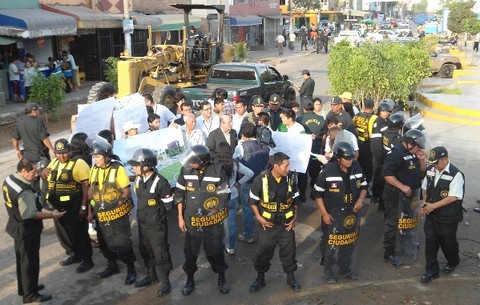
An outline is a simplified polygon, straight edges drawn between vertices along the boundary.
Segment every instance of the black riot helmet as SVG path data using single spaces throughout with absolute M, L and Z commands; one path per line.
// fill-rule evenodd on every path
M 343 158 L 349 160 L 353 159 L 355 156 L 355 152 L 351 144 L 347 142 L 339 142 L 335 147 L 333 156 L 338 159 Z
M 397 112 L 391 115 L 390 115 L 387 121 L 387 124 L 389 128 L 400 130 L 402 127 L 404 123 L 404 113 L 402 112 Z
M 157 160 L 156 156 L 152 150 L 143 148 L 136 151 L 135 151 L 132 157 L 128 162 L 129 165 L 134 166 L 145 166 L 153 168 L 157 166 Z
M 191 164 L 197 164 L 202 166 L 211 163 L 212 159 L 209 148 L 207 146 L 198 144 L 200 145 L 194 145 L 187 150 L 179 160 L 182 165 L 183 166 L 187 168 L 191 168 Z
M 416 129 L 412 129 L 408 131 L 403 135 L 403 141 L 406 143 L 413 145 L 417 145 L 423 149 L 424 147 L 425 149 L 426 139 L 424 133 L 421 131 Z
M 95 155 L 99 154 L 104 156 L 109 157 L 113 154 L 112 147 L 105 138 L 98 136 L 96 136 L 95 140 L 92 145 L 90 151 L 90 155 Z
M 386 111 L 391 112 L 393 110 L 393 106 L 388 102 L 387 103 L 384 99 L 384 101 L 380 102 L 378 106 L 378 110 L 379 112 L 382 111 Z

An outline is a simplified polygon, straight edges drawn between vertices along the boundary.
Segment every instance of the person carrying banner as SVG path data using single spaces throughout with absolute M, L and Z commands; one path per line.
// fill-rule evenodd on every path
M 156 171 L 157 157 L 151 149 L 138 149 L 127 163 L 132 167 L 136 176 L 134 184 L 134 191 L 137 196 L 138 207 L 137 216 L 139 228 L 139 250 L 147 268 L 147 276 L 141 280 L 135 283 L 135 287 L 145 287 L 158 282 L 156 270 L 157 265 L 159 267 L 161 284 L 157 294 L 161 296 L 167 295 L 171 289 L 169 278 L 169 274 L 172 269 L 171 257 L 169 252 L 168 233 L 167 211 L 172 208 L 173 199 L 169 182 Z
M 198 269 L 197 260 L 202 244 L 207 258 L 214 272 L 218 274 L 218 288 L 221 294 L 228 294 L 230 290 L 225 278 L 225 272 L 228 267 L 224 255 L 224 222 L 228 216 L 228 204 L 230 193 L 227 175 L 221 163 L 214 162 L 207 146 L 203 145 L 194 145 L 185 152 L 181 161 L 182 166 L 177 181 L 175 194 L 178 213 L 179 229 L 185 233 L 184 249 L 185 259 L 183 269 L 187 275 L 187 281 L 181 292 L 185 296 L 190 295 L 195 288 L 194 275 Z
M 340 142 L 335 146 L 333 158 L 328 162 L 320 173 L 314 186 L 315 190 L 316 203 L 322 214 L 322 238 L 320 247 L 322 255 L 322 262 L 325 267 L 324 277 L 327 283 L 335 283 L 337 280 L 333 272 L 333 265 L 338 264 L 340 273 L 346 278 L 352 280 L 358 280 L 358 275 L 354 270 L 355 263 L 354 259 L 356 244 L 359 234 L 359 217 L 358 212 L 362 209 L 367 192 L 367 182 L 359 163 L 354 159 L 355 153 L 352 145 L 347 142 Z
M 465 181 L 464 174 L 455 166 L 449 161 L 447 148 L 440 146 L 431 149 L 428 160 L 429 165 L 427 169 L 426 176 L 422 183 L 423 197 L 422 208 L 420 214 L 422 218 L 426 218 L 424 226 L 424 230 L 426 239 L 425 249 L 426 265 L 426 272 L 421 278 L 421 283 L 428 283 L 439 276 L 439 264 L 437 259 L 438 249 L 441 248 L 447 261 L 447 265 L 443 269 L 443 273 L 451 273 L 460 262 L 459 253 L 459 246 L 456 235 L 459 222 L 463 220 L 462 202 L 465 190 Z
M 116 260 L 119 258 L 127 265 L 127 276 L 124 284 L 129 285 L 135 283 L 136 277 L 136 273 L 134 263 L 136 259 L 133 248 L 129 218 L 129 213 L 133 207 L 133 203 L 130 191 L 130 182 L 129 177 L 124 168 L 119 162 L 115 161 L 110 158 L 113 154 L 111 145 L 103 138 L 98 136 L 92 145 L 91 152 L 95 164 L 91 169 L 89 179 L 91 199 L 88 216 L 89 222 L 93 221 L 93 215 L 95 217 L 99 247 L 104 257 L 108 260 L 108 264 L 105 270 L 96 275 L 100 278 L 106 278 L 112 275 L 120 273 Z

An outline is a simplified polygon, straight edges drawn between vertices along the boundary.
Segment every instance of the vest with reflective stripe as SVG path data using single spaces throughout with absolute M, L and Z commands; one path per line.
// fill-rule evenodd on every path
M 361 112 L 356 115 L 353 119 L 354 124 L 357 132 L 357 138 L 360 142 L 364 142 L 370 139 L 370 135 L 371 133 L 369 129 L 369 123 L 370 119 L 372 116 L 372 114 Z
M 275 178 L 270 173 L 266 173 L 261 177 L 262 183 L 262 192 L 260 197 L 260 201 L 258 205 L 260 215 L 269 221 L 279 224 L 288 223 L 294 216 L 295 206 L 294 199 L 298 194 L 294 183 L 295 181 L 293 176 L 282 177 L 280 183 L 276 183 Z M 270 184 L 269 180 L 275 183 Z
M 75 181 L 73 175 L 73 169 L 76 163 L 77 158 L 75 159 L 70 159 L 65 167 L 59 173 L 58 169 L 60 163 L 58 159 L 54 159 L 53 168 L 48 178 L 48 185 L 49 193 L 47 194 L 47 198 L 56 208 L 60 208 L 56 205 L 70 202 L 82 196 L 82 188 L 81 184 Z

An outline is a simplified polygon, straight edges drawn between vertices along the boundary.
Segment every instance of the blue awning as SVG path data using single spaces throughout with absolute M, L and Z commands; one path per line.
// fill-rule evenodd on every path
M 252 15 L 247 15 L 245 16 L 229 16 L 230 22 L 230 26 L 250 26 L 262 24 L 262 19 L 260 16 Z
M 4 35 L 13 37 L 30 38 L 35 38 L 47 36 L 59 36 L 76 35 L 77 31 L 77 21 L 72 17 L 59 14 L 40 9 L 5 9 L 0 11 L 0 35 Z

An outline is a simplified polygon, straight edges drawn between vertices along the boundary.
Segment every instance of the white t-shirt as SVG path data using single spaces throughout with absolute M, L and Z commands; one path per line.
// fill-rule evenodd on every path
M 276 39 L 276 42 L 279 43 L 284 43 L 285 41 L 285 37 L 281 34 L 279 34 Z
M 19 70 L 16 64 L 12 62 L 12 63 L 9 64 L 9 80 L 12 81 L 19 81 L 20 79 L 20 75 L 18 74 Z
M 166 106 L 159 104 L 154 104 L 154 113 L 160 116 L 160 129 L 168 127 L 169 123 L 169 122 L 173 122 L 175 120 L 175 116 Z
M 200 116 L 196 118 L 196 128 L 200 130 L 208 137 L 209 133 L 216 129 L 220 127 L 220 119 L 218 115 L 212 114 L 212 115 L 209 121 L 206 121 L 200 114 Z
M 297 122 L 295 122 L 292 126 L 288 127 L 287 125 L 287 132 L 292 133 L 305 133 L 305 131 L 304 126 Z
M 333 148 L 335 148 L 335 144 L 341 142 L 347 142 L 351 144 L 352 144 L 354 151 L 358 151 L 359 149 L 357 139 L 354 134 L 347 130 L 342 130 L 338 132 L 337 132 Z M 325 153 L 330 153 L 332 152 L 332 148 L 330 146 L 330 138 L 331 137 L 327 136 L 325 146 Z

